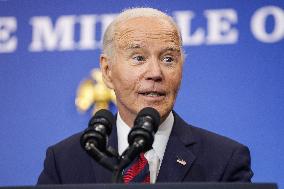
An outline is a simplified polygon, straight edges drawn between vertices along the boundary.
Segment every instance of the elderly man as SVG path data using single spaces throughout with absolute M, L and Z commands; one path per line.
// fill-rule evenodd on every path
M 250 167 L 250 157 L 248 148 L 232 140 L 199 128 L 189 125 L 178 116 L 173 110 L 174 103 L 181 83 L 184 58 L 181 35 L 173 19 L 164 13 L 152 8 L 134 8 L 122 12 L 110 25 L 105 32 L 103 44 L 103 53 L 100 58 L 100 63 L 104 81 L 108 87 L 114 90 L 117 98 L 117 106 L 118 110 L 116 126 L 110 137 L 110 144 L 117 149 L 120 154 L 128 147 L 127 136 L 139 111 L 145 107 L 153 107 L 161 114 L 161 123 L 156 134 L 152 149 L 143 155 L 149 164 L 150 172 L 150 182 L 187 182 L 191 181 L 200 182 L 204 181 L 213 182 L 250 182 L 253 174 Z M 84 152 L 80 145 L 79 139 L 81 132 L 47 149 L 47 155 L 44 165 L 44 169 L 39 177 L 38 184 L 96 183 L 104 183 L 111 182 L 111 173 L 96 162 Z

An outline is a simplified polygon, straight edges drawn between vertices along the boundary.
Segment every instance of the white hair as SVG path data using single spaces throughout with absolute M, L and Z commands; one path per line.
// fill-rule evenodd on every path
M 150 8 L 129 8 L 120 13 L 111 23 L 107 28 L 104 34 L 103 41 L 103 53 L 104 53 L 109 56 L 113 55 L 113 43 L 115 35 L 117 25 L 122 22 L 124 22 L 130 19 L 140 17 L 156 17 L 167 20 L 170 23 L 175 27 L 178 32 L 180 43 L 181 45 L 182 43 L 182 39 L 180 31 L 178 27 L 172 17 L 163 12 L 156 9 Z M 183 56 L 183 51 L 182 54 Z

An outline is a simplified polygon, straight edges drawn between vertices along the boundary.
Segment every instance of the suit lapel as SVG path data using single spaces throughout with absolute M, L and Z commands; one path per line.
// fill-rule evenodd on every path
M 96 183 L 107 183 L 111 182 L 112 174 L 112 172 L 108 170 L 99 164 L 94 160 L 92 160 L 92 163 L 95 176 L 96 180 Z M 109 138 L 109 146 L 113 147 L 116 151 L 118 149 L 117 140 L 117 132 L 116 125 L 114 125 L 113 128 L 112 132 Z
M 187 174 L 190 170 L 190 169 L 193 164 L 196 157 L 188 147 L 195 143 L 195 140 L 192 134 L 190 126 L 188 126 L 174 111 L 174 117 L 175 119 L 171 134 L 168 141 L 167 146 L 159 173 L 157 180 L 157 182 L 177 182 L 182 181 Z

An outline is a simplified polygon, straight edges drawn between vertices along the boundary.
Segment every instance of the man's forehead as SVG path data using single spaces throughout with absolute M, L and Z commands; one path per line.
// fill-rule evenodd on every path
M 125 48 L 129 48 L 133 49 L 146 47 L 151 42 L 156 41 L 162 43 L 170 48 L 177 48 L 181 45 L 178 32 L 174 25 L 168 21 L 164 19 L 158 19 L 143 17 L 135 18 L 125 21 L 127 22 L 120 23 L 117 27 L 114 38 L 116 43 L 121 47 Z

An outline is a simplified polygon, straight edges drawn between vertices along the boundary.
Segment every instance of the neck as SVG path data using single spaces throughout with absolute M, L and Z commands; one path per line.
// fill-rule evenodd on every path
M 119 114 L 122 120 L 126 123 L 128 127 L 132 128 L 134 123 L 135 117 L 136 119 L 137 114 L 127 113 L 123 111 L 118 110 L 119 112 Z

